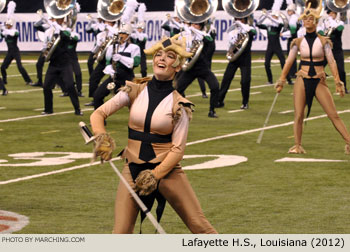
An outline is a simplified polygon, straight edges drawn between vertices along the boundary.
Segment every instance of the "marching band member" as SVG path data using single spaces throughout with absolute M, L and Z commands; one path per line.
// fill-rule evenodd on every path
M 332 11 L 328 9 L 327 12 L 328 16 L 326 21 L 322 23 L 321 24 L 321 29 L 322 30 L 318 31 L 321 35 L 325 35 L 327 36 L 329 34 L 325 34 L 325 31 L 330 31 L 330 38 L 333 44 L 332 52 L 337 65 L 338 72 L 340 77 L 340 79 L 344 84 L 345 89 L 345 93 L 349 94 L 348 93 L 346 82 L 346 74 L 344 66 L 344 55 L 342 45 L 342 35 L 344 28 L 344 22 L 339 20 L 337 20 L 337 12 Z
M 142 77 L 146 77 L 147 75 L 147 67 L 146 56 L 144 52 L 145 46 L 146 48 L 146 43 L 148 39 L 148 35 L 144 32 L 144 23 L 138 23 L 136 29 L 131 35 L 131 40 L 132 42 L 140 47 L 141 55 L 140 68 L 141 66 L 141 75 Z
M 4 91 L 2 93 L 3 96 L 5 96 L 9 93 L 8 92 L 3 81 L 1 77 L 0 78 L 0 90 Z
M 297 38 L 297 34 L 300 24 L 299 26 L 298 16 L 295 12 L 296 6 L 295 8 L 295 4 L 289 4 L 286 10 L 289 17 L 288 24 L 288 30 L 282 33 L 281 32 L 281 37 L 288 38 L 287 43 L 287 53 L 289 53 L 290 47 L 291 42 L 296 38 Z M 296 59 L 293 64 L 289 73 L 289 77 L 290 76 L 296 79 L 297 65 Z
M 94 44 L 93 48 L 90 53 L 89 56 L 87 64 L 88 68 L 89 76 L 90 77 L 93 71 L 94 67 L 93 68 L 96 59 L 94 56 L 98 50 L 98 46 L 97 44 L 98 38 L 97 40 L 97 35 L 105 30 L 106 26 L 102 18 L 98 17 L 97 20 L 91 18 L 87 26 L 86 32 L 88 33 L 92 33 L 94 38 Z
M 5 21 L 5 26 L 1 28 L 0 32 L 0 36 L 5 38 L 5 41 L 7 45 L 8 49 L 7 53 L 3 62 L 1 66 L 1 71 L 4 84 L 7 84 L 7 74 L 6 70 L 14 58 L 16 61 L 17 67 L 27 85 L 32 84 L 32 81 L 27 72 L 23 66 L 21 60 L 20 52 L 17 44 L 18 40 L 19 32 L 14 26 L 13 14 L 15 10 L 16 2 L 10 1 L 7 6 L 8 10 L 8 18 L 6 22 Z
M 37 76 L 38 81 L 30 86 L 37 86 L 42 87 L 43 84 L 42 77 L 43 68 L 45 63 L 45 57 L 44 53 L 46 50 L 47 45 L 48 41 L 46 39 L 48 36 L 44 33 L 52 27 L 51 26 L 51 25 L 53 21 L 53 18 L 46 19 L 43 15 L 42 18 L 34 24 L 35 29 L 39 32 L 43 32 L 44 34 L 43 48 L 42 46 L 42 48 L 36 64 Z
M 112 39 L 115 34 L 117 33 L 117 29 L 114 27 L 116 22 L 112 21 L 104 21 L 105 25 L 105 30 L 102 32 L 98 33 L 97 37 L 96 38 L 96 46 L 94 50 L 94 57 L 97 57 L 99 52 L 103 51 L 108 41 L 108 40 Z M 89 81 L 89 97 L 94 97 L 94 94 L 97 88 L 99 83 L 105 75 L 103 71 L 106 65 L 106 60 L 104 56 L 103 59 L 99 61 L 97 65 L 94 69 L 90 76 Z M 93 101 L 85 104 L 85 106 L 94 106 L 94 102 Z
M 214 55 L 216 47 L 215 45 L 216 33 L 217 35 L 216 29 L 214 25 L 214 19 L 216 18 L 211 18 L 207 23 L 206 27 L 208 31 L 208 32 L 214 41 L 214 46 L 215 46 L 213 50 L 212 49 L 212 53 L 210 56 L 210 68 L 211 70 L 212 59 L 213 55 Z M 200 89 L 202 93 L 202 98 L 208 98 L 207 94 L 206 93 L 206 88 L 204 79 L 198 78 L 198 83 L 200 87 Z
M 301 154 L 305 152 L 301 144 L 302 133 L 303 129 L 304 111 L 306 104 L 308 109 L 307 118 L 312 105 L 313 97 L 315 96 L 339 133 L 340 133 L 346 143 L 345 148 L 345 153 L 350 155 L 350 135 L 343 122 L 338 115 L 331 93 L 326 83 L 326 76 L 324 70 L 324 59 L 326 58 L 334 78 L 337 92 L 344 97 L 344 85 L 340 79 L 332 52 L 332 43 L 328 38 L 317 35 L 316 30 L 317 23 L 319 19 L 322 8 L 322 2 L 320 0 L 318 9 L 310 8 L 310 5 L 306 8 L 300 18 L 302 20 L 307 32 L 305 36 L 294 40 L 291 45 L 291 49 L 285 66 L 279 79 L 275 86 L 277 92 L 281 92 L 291 66 L 299 51 L 301 59 L 301 68 L 297 74 L 297 78 L 293 88 L 294 100 L 294 133 L 295 145 L 289 149 L 288 153 Z
M 158 202 L 157 214 L 160 219 L 167 200 L 192 233 L 217 233 L 204 215 L 199 202 L 188 180 L 179 163 L 183 157 L 187 138 L 189 123 L 192 116 L 191 102 L 181 96 L 173 87 L 174 77 L 180 70 L 185 58 L 192 55 L 186 51 L 184 41 L 178 41 L 179 34 L 170 39 L 166 37 L 145 52 L 153 56 L 153 69 L 154 75 L 152 79 L 143 79 L 135 83 L 126 81 L 126 86 L 119 91 L 115 96 L 92 113 L 90 120 L 92 128 L 97 140 L 94 152 L 96 156 L 101 156 L 101 160 L 111 160 L 114 145 L 114 141 L 106 132 L 104 120 L 123 107 L 128 107 L 130 112 L 128 127 L 129 127 L 129 135 L 128 144 L 122 155 L 126 161 L 123 169 L 122 175 L 134 189 L 148 208 L 151 209 L 155 198 Z M 115 202 L 115 217 L 113 233 L 133 233 L 138 213 L 141 212 L 141 220 L 145 217 L 124 184 L 120 182 L 117 191 Z
M 241 109 L 248 109 L 248 105 L 250 92 L 251 74 L 251 49 L 253 38 L 256 34 L 255 28 L 247 23 L 249 18 L 245 17 L 246 18 L 239 19 L 237 18 L 232 26 L 239 28 L 239 33 L 243 33 L 249 36 L 248 44 L 240 56 L 235 60 L 230 62 L 227 66 L 221 83 L 219 95 L 218 103 L 217 107 L 224 107 L 224 99 L 236 72 L 238 68 L 240 68 L 241 74 L 241 84 L 242 102 Z M 233 30 L 229 32 L 229 47 L 234 46 L 238 38 L 237 34 L 239 34 Z
M 183 25 L 180 18 L 175 15 L 172 18 L 169 13 L 167 16 L 167 19 L 162 23 L 161 28 L 162 28 L 164 32 L 164 36 L 173 36 L 179 33 L 183 30 Z
M 130 35 L 132 31 L 131 25 L 127 23 L 122 23 L 120 28 L 118 32 L 118 41 L 107 48 L 106 55 L 106 67 L 103 72 L 111 76 L 98 87 L 94 93 L 94 108 L 96 109 L 103 104 L 104 98 L 109 95 L 112 89 L 116 93 L 119 88 L 125 85 L 125 81 L 130 81 L 134 78 L 134 74 L 133 69 L 140 64 L 140 48 L 136 45 L 130 42 Z M 114 87 L 112 88 L 108 85 L 112 80 L 114 83 Z
M 70 41 L 68 47 L 68 51 L 70 58 L 72 66 L 72 68 L 75 78 L 75 83 L 77 91 L 78 96 L 80 97 L 84 97 L 84 95 L 82 93 L 82 74 L 79 62 L 77 53 L 76 51 L 77 45 L 80 40 L 80 35 L 77 33 L 73 31 L 71 32 Z
M 218 117 L 215 111 L 215 107 L 217 106 L 219 90 L 219 84 L 217 78 L 211 70 L 211 58 L 215 49 L 215 42 L 209 34 L 204 31 L 203 30 L 206 22 L 203 22 L 198 24 L 194 23 L 188 28 L 193 35 L 193 40 L 203 41 L 204 46 L 197 60 L 189 71 L 182 71 L 180 75 L 177 80 L 177 89 L 179 93 L 183 94 L 188 86 L 192 83 L 195 78 L 201 78 L 207 82 L 210 89 L 210 105 L 209 110 L 208 117 L 212 118 L 216 118 Z
M 44 102 L 45 106 L 44 111 L 40 114 L 44 115 L 51 114 L 53 113 L 53 95 L 52 90 L 57 82 L 58 80 L 62 86 L 67 91 L 70 98 L 73 106 L 75 110 L 75 115 L 82 115 L 80 108 L 78 96 L 77 92 L 74 86 L 73 72 L 70 58 L 68 50 L 68 45 L 70 41 L 71 29 L 63 25 L 64 21 L 64 18 L 60 18 L 55 20 L 52 24 L 55 29 L 55 33 L 50 36 L 50 41 L 54 35 L 56 37 L 60 36 L 61 40 L 52 54 L 49 61 L 50 61 L 46 74 L 43 87 L 44 98 Z
M 279 59 L 282 69 L 285 63 L 285 58 L 281 47 L 280 40 L 280 34 L 283 27 L 283 23 L 279 16 L 279 11 L 273 10 L 271 14 L 266 13 L 261 16 L 257 23 L 257 27 L 267 30 L 267 38 L 268 40 L 267 49 L 265 53 L 265 68 L 268 80 L 267 84 L 273 84 L 273 76 L 271 70 L 271 59 L 275 53 Z M 292 82 L 289 75 L 287 76 L 288 84 L 292 84 Z

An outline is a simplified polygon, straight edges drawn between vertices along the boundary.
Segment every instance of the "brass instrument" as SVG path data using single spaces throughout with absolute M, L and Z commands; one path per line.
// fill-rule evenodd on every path
M 195 23 L 202 23 L 208 20 L 211 16 L 216 10 L 218 6 L 218 0 L 175 0 L 175 11 L 180 19 L 186 22 Z M 203 41 L 193 40 L 192 45 L 190 50 L 193 54 L 193 56 L 187 59 L 182 67 L 183 71 L 188 71 L 194 65 L 198 58 L 204 46 Z
M 100 17 L 106 21 L 114 22 L 121 18 L 122 15 L 125 10 L 126 6 L 126 0 L 99 0 L 98 3 L 97 7 L 97 11 L 100 16 Z
M 49 16 L 54 17 L 52 18 L 58 19 L 67 17 L 67 26 L 71 28 L 74 26 L 77 19 L 77 12 L 75 7 L 76 1 L 77 0 L 44 0 L 44 5 L 45 9 Z M 55 36 L 53 35 L 51 39 L 52 40 L 48 42 L 46 49 L 43 53 L 45 57 L 45 61 L 49 61 L 51 57 L 58 45 L 61 40 L 60 36 Z
M 236 60 L 243 52 L 247 45 L 249 41 L 249 34 L 245 32 L 240 32 L 236 30 L 234 31 L 237 31 L 237 38 L 234 44 L 232 44 L 226 54 L 226 57 L 230 63 Z
M 2 12 L 6 5 L 6 0 L 0 0 L 0 12 Z
M 113 43 L 113 37 L 106 37 L 105 41 L 104 41 L 98 49 L 96 53 L 94 54 L 93 58 L 97 60 L 97 62 L 101 62 L 102 61 L 104 57 L 108 47 Z M 105 31 L 106 33 L 109 31 Z
M 110 22 L 114 22 L 120 19 L 126 7 L 125 2 L 126 4 L 126 0 L 99 0 L 98 2 L 97 11 L 100 16 L 102 19 Z M 107 37 L 108 31 L 107 29 L 105 30 L 106 34 L 106 39 L 101 45 L 93 57 L 99 62 L 102 61 L 105 56 L 107 49 L 113 42 L 113 38 L 109 37 Z
M 335 12 L 340 13 L 341 17 L 341 19 L 346 19 L 346 13 L 347 11 L 350 7 L 350 0 L 326 0 L 326 5 L 331 11 Z M 325 25 L 326 29 L 323 34 L 329 38 L 334 30 L 334 28 L 330 28 L 329 26 Z
M 227 13 L 235 18 L 243 18 L 251 16 L 254 11 L 258 8 L 260 0 L 223 0 L 222 4 L 224 9 Z M 226 54 L 226 58 L 231 62 L 235 61 L 243 52 L 248 44 L 249 40 L 249 34 L 246 32 L 242 32 L 239 26 L 239 22 L 234 23 L 234 32 L 236 32 L 236 36 L 237 38 L 234 44 L 230 46 Z
M 250 16 L 254 11 L 258 8 L 260 0 L 222 0 L 222 4 L 225 11 L 232 16 L 236 18 L 242 18 Z
M 335 12 L 339 12 L 340 14 L 340 20 L 345 21 L 347 18 L 347 11 L 350 7 L 350 0 L 326 0 L 326 4 L 329 9 Z

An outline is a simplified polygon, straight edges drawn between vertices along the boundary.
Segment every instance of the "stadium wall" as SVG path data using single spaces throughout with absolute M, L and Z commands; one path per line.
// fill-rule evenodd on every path
M 39 20 L 39 16 L 36 14 L 25 14 L 15 14 L 16 26 L 20 33 L 18 43 L 18 45 L 21 51 L 26 52 L 40 51 L 42 47 L 42 43 L 40 39 L 41 35 L 34 28 L 34 23 Z M 165 20 L 167 12 L 161 11 L 163 12 L 146 12 L 145 18 L 146 22 L 146 32 L 149 37 L 147 47 L 152 45 L 156 41 L 160 39 L 162 35 L 161 23 Z M 228 46 L 227 39 L 228 41 L 227 30 L 232 22 L 232 18 L 224 11 L 217 11 L 215 14 L 215 26 L 217 30 L 216 51 L 226 51 Z M 87 13 L 80 13 L 78 16 L 78 20 L 76 26 L 76 32 L 80 34 L 81 40 L 77 47 L 77 51 L 82 52 L 86 52 L 90 51 L 94 43 L 93 35 L 86 32 L 86 28 L 88 24 Z M 266 34 L 266 30 L 258 30 L 252 46 L 252 51 L 264 51 L 267 45 Z M 344 50 L 350 50 L 350 43 L 345 43 L 345 41 L 350 41 L 350 25 L 346 23 L 342 38 L 343 40 L 343 46 Z M 3 38 L 0 41 L 0 51 L 5 52 L 7 49 L 6 44 Z M 6 22 L 6 14 L 0 14 L 0 23 Z M 257 10 L 254 14 L 255 19 L 258 19 L 262 12 Z M 282 38 L 282 48 L 286 51 L 286 40 Z

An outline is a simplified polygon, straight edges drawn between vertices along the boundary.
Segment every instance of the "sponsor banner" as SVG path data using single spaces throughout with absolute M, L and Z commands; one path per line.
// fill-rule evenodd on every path
M 15 14 L 16 27 L 19 31 L 19 37 L 18 44 L 21 51 L 40 51 L 42 47 L 42 43 L 40 39 L 41 35 L 34 28 L 34 23 L 40 19 L 38 15 L 33 13 L 34 14 Z M 170 12 L 146 12 L 145 15 L 146 24 L 145 31 L 149 37 L 146 47 L 150 46 L 162 37 L 161 23 L 166 19 L 166 15 Z M 227 31 L 232 23 L 232 17 L 224 11 L 217 11 L 215 14 L 215 26 L 217 31 L 216 48 L 217 51 L 226 51 L 228 47 L 228 36 Z M 87 13 L 78 13 L 78 20 L 75 29 L 77 33 L 81 35 L 81 40 L 77 47 L 77 51 L 82 52 L 91 50 L 94 43 L 94 38 L 91 33 L 87 33 L 86 29 L 89 21 L 87 18 Z M 257 34 L 252 45 L 252 51 L 264 51 L 267 45 L 266 30 L 261 30 L 257 28 Z M 350 40 L 350 25 L 347 24 L 343 33 L 343 50 L 350 50 L 350 44 L 344 42 Z M 0 51 L 5 51 L 7 50 L 5 42 L 2 37 L 0 40 Z M 0 14 L 0 23 L 4 23 L 6 20 L 6 14 Z M 286 39 L 281 39 L 282 48 L 286 51 Z M 255 22 L 261 14 L 261 11 L 254 12 Z M 93 14 L 92 16 L 97 16 L 97 14 Z

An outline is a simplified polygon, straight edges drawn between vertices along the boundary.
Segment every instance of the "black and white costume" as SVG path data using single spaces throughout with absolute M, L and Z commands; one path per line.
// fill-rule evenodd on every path
M 251 74 L 251 48 L 253 39 L 256 32 L 254 27 L 243 23 L 240 21 L 238 19 L 234 25 L 239 32 L 233 30 L 229 32 L 229 48 L 237 42 L 238 36 L 240 33 L 248 34 L 249 38 L 248 43 L 241 55 L 235 60 L 229 63 L 226 68 L 222 81 L 220 88 L 219 96 L 218 107 L 224 107 L 224 100 L 227 92 L 238 68 L 240 68 L 241 74 L 241 85 L 242 101 L 242 105 L 241 109 L 247 109 L 248 105 L 250 92 Z
M 136 45 L 127 41 L 121 44 L 114 44 L 108 47 L 106 53 L 106 67 L 103 72 L 111 76 L 103 82 L 96 90 L 94 94 L 94 108 L 96 109 L 104 103 L 104 98 L 109 95 L 111 91 L 117 92 L 119 88 L 125 85 L 126 80 L 132 81 L 134 77 L 133 69 L 140 64 L 140 48 Z M 111 82 L 115 82 L 114 83 L 113 87 L 108 86 Z
M 148 38 L 148 36 L 146 33 L 135 30 L 131 35 L 131 40 L 132 42 L 140 47 L 141 57 L 140 65 L 141 69 L 141 75 L 142 77 L 146 77 L 147 75 L 147 67 L 146 56 L 143 50 L 145 49 Z
M 215 75 L 211 70 L 211 58 L 215 49 L 215 42 L 209 34 L 203 31 L 197 29 L 193 27 L 189 27 L 190 33 L 192 37 L 192 40 L 186 42 L 189 46 L 193 40 L 202 41 L 204 45 L 201 53 L 191 69 L 187 71 L 181 71 L 177 80 L 177 91 L 182 94 L 183 94 L 186 89 L 196 78 L 200 78 L 207 82 L 211 92 L 210 98 L 209 117 L 217 117 L 215 110 L 218 101 L 219 87 L 219 83 Z
M 0 32 L 0 36 L 4 38 L 8 48 L 8 50 L 4 60 L 1 66 L 1 72 L 4 84 L 7 84 L 7 74 L 6 69 L 8 68 L 14 58 L 16 61 L 17 67 L 27 85 L 32 83 L 32 81 L 27 72 L 23 66 L 21 61 L 21 57 L 19 49 L 17 44 L 18 40 L 19 33 L 17 29 L 15 29 L 11 24 L 11 27 L 3 27 Z
M 53 113 L 53 95 L 52 90 L 57 82 L 62 83 L 70 98 L 73 106 L 75 110 L 75 115 L 81 115 L 80 107 L 77 92 L 74 86 L 74 82 L 73 75 L 72 66 L 68 50 L 68 46 L 70 42 L 70 28 L 65 29 L 57 23 L 53 22 L 54 29 L 56 30 L 52 36 L 60 37 L 60 41 L 51 56 L 49 65 L 47 70 L 43 87 L 45 108 L 43 114 L 49 114 Z
M 342 46 L 342 35 L 344 28 L 344 22 L 339 20 L 333 19 L 330 15 L 324 22 L 320 24 L 318 28 L 318 32 L 319 34 L 327 36 L 326 31 L 330 31 L 330 36 L 329 36 L 331 40 L 333 45 L 332 52 L 335 60 L 337 64 L 338 71 L 340 79 L 344 84 L 346 94 L 347 93 L 348 93 L 346 81 L 346 76 L 344 64 L 344 54 Z
M 271 70 L 271 59 L 275 53 L 279 59 L 282 69 L 285 63 L 285 58 L 281 47 L 280 40 L 280 34 L 283 27 L 283 22 L 279 16 L 276 20 L 273 16 L 278 16 L 278 13 L 272 13 L 273 15 L 268 14 L 264 15 L 258 20 L 257 25 L 258 28 L 267 30 L 268 45 L 265 54 L 265 68 L 267 76 L 268 81 L 269 85 L 273 83 L 273 76 Z M 292 83 L 290 79 L 289 74 L 287 78 L 288 83 Z

